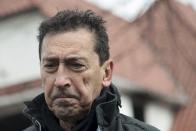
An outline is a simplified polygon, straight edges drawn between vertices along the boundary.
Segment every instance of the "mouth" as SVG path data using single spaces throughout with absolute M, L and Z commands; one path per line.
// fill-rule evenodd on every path
M 79 97 L 78 97 L 74 95 L 68 94 L 70 95 L 66 94 L 68 95 L 57 95 L 53 97 L 53 100 L 58 99 L 75 99 L 79 100 Z
M 64 96 L 56 96 L 53 100 L 53 104 L 56 105 L 65 107 L 72 106 L 73 106 L 78 103 L 78 100 L 74 97 L 76 96 L 66 96 L 62 95 Z

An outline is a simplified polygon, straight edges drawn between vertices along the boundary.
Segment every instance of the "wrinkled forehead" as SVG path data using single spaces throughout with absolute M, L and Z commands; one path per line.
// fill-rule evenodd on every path
M 90 53 L 95 53 L 94 47 L 95 45 L 95 38 L 94 33 L 86 29 L 82 28 L 77 30 L 59 32 L 55 33 L 48 33 L 45 37 L 43 41 L 42 50 L 42 56 L 45 57 L 45 55 L 64 55 L 62 56 L 69 54 L 75 54 L 83 52 Z
M 47 40 L 49 36 L 49 38 L 51 37 L 55 38 L 54 37 L 58 39 L 60 36 L 60 38 L 64 38 L 63 40 L 67 39 L 71 38 L 69 39 L 76 40 L 83 39 L 93 41 L 91 40 L 95 40 L 96 36 L 95 38 L 95 32 L 87 28 L 76 28 L 78 29 L 64 31 L 52 32 L 47 33 L 44 38 L 43 40 L 44 42 L 47 37 Z

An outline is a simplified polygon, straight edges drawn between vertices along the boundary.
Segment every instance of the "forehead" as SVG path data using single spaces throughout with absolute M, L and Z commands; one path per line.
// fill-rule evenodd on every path
M 45 55 L 55 55 L 55 54 L 59 55 L 63 55 L 63 56 L 71 54 L 84 53 L 95 53 L 94 49 L 95 43 L 95 37 L 94 33 L 84 28 L 81 28 L 76 30 L 63 32 L 53 33 L 49 33 L 45 36 L 43 40 L 42 50 L 42 54 L 43 58 Z

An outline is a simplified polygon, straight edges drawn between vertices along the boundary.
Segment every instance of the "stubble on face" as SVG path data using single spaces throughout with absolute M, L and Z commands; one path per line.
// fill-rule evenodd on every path
M 94 46 L 92 46 L 92 42 L 94 42 L 94 35 L 85 29 L 78 29 L 77 31 L 60 33 L 61 34 L 53 34 L 46 36 L 43 45 L 42 55 L 45 57 L 51 55 L 56 57 L 59 62 L 62 61 L 61 66 L 64 66 L 61 71 L 62 74 L 58 75 L 60 68 L 60 62 L 58 64 L 57 71 L 53 73 L 46 72 L 42 68 L 42 82 L 45 89 L 45 98 L 49 108 L 54 113 L 56 117 L 63 121 L 72 123 L 85 117 L 88 113 L 95 98 L 100 94 L 102 87 L 102 72 L 101 68 L 99 64 L 99 59 L 97 55 L 94 50 Z M 86 70 L 77 72 L 73 68 L 68 65 L 64 64 L 64 56 L 67 60 L 67 57 L 71 55 L 78 55 L 86 59 L 86 63 L 80 63 L 88 65 Z M 61 75 L 65 78 L 69 80 L 70 87 L 63 88 L 58 86 L 59 85 L 54 85 L 56 79 Z
M 57 117 L 58 118 L 64 121 L 68 121 L 72 122 L 76 120 L 79 120 L 83 118 L 85 114 L 87 114 L 90 108 L 90 103 L 83 105 L 80 102 L 81 98 L 80 94 L 75 91 L 71 90 L 75 87 L 70 87 L 72 88 L 66 88 L 62 90 L 57 89 L 59 88 L 54 88 L 53 93 L 52 91 L 51 98 L 52 100 L 51 105 L 48 105 L 50 110 L 54 113 Z

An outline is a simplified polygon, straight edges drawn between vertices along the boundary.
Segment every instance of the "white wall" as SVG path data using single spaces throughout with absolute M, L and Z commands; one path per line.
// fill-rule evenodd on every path
M 162 131 L 170 131 L 170 129 L 172 125 L 174 117 L 173 111 L 165 105 L 160 103 L 151 103 L 153 102 L 149 103 L 145 106 L 144 112 L 144 116 L 146 123 L 148 123 L 158 128 Z
M 121 17 L 123 19 L 128 21 L 132 21 L 141 13 L 145 12 L 146 8 L 147 10 L 155 0 L 85 0 L 96 5 L 99 7 L 103 8 L 103 9 L 111 11 L 111 12 L 117 16 Z
M 30 80 L 35 78 L 39 78 L 39 69 L 38 48 L 38 44 L 36 36 L 38 35 L 38 31 L 37 31 L 39 23 L 43 20 L 43 17 L 37 12 L 30 12 L 15 16 L 14 16 L 10 18 L 3 20 L 0 21 L 0 87 L 3 87 L 28 80 Z
M 120 112 L 125 115 L 132 117 L 133 117 L 133 109 L 132 100 L 127 96 L 122 94 L 121 98 L 121 102 L 122 108 L 120 108 Z

